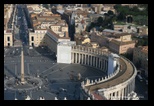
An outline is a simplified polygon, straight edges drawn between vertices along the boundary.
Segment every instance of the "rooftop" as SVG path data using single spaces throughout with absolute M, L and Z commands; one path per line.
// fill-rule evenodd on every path
M 116 44 L 119 45 L 125 45 L 137 42 L 135 40 L 124 42 L 113 39 L 112 38 L 111 42 Z
M 50 29 L 46 30 L 58 39 L 62 39 L 60 38 L 65 39 L 71 39 L 68 37 L 61 37 L 57 34 L 51 30 Z M 49 36 L 50 36 L 50 35 L 49 34 Z

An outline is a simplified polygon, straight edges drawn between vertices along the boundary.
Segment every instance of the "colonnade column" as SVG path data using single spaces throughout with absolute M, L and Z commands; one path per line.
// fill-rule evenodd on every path
M 72 54 L 72 61 L 70 62 L 74 63 L 74 53 L 70 53 Z
M 85 53 L 84 59 L 84 63 L 86 66 L 86 55 Z
M 77 58 L 77 54 L 76 52 L 76 57 L 75 61 L 76 61 L 75 63 L 77 63 Z
M 117 101 L 117 91 L 115 91 L 115 95 L 114 97 Z
M 123 100 L 124 94 L 124 87 L 121 92 L 121 100 Z
M 82 61 L 81 63 L 83 64 L 83 58 L 83 54 L 81 54 L 82 56 L 80 57 L 82 57 L 81 61 Z
M 92 66 L 94 66 L 94 56 L 92 56 Z
M 77 63 L 77 53 L 74 53 L 75 57 L 75 62 L 73 63 Z
M 127 97 L 129 93 L 129 88 L 130 84 L 128 84 L 127 87 Z
M 124 90 L 124 100 L 126 100 L 126 95 L 127 97 L 126 93 L 127 95 L 127 87 L 125 87 Z
M 98 57 L 98 67 L 100 70 L 100 59 Z
M 119 94 L 118 97 L 120 101 L 121 99 L 121 90 L 119 90 Z
M 110 93 L 110 100 L 112 100 L 112 93 Z
M 87 55 L 87 65 L 89 65 L 89 55 Z M 88 50 L 89 50 L 89 49 L 88 48 Z
M 134 78 L 132 83 L 133 83 L 132 87 L 133 85 L 132 90 L 135 90 L 135 80 Z
M 131 93 L 130 92 L 130 82 L 127 87 L 127 94 Z
M 98 57 L 96 57 L 96 69 L 98 66 Z
M 129 85 L 129 88 L 130 92 L 133 91 L 135 90 L 133 90 L 132 81 Z
M 92 56 L 90 56 L 90 66 L 92 66 Z
M 94 68 L 96 63 L 95 60 L 96 60 L 94 55 L 94 61 L 93 59 L 94 63 Z
M 81 61 L 80 56 L 80 52 L 79 55 L 79 65 L 80 63 L 80 59 Z
M 119 101 L 120 99 L 121 92 L 118 90 L 118 95 L 117 96 L 119 97 L 117 97 Z
M 103 64 L 102 69 L 104 72 L 105 68 L 105 61 L 106 60 L 102 59 L 102 63 L 103 61 L 102 66 Z
M 108 68 L 107 65 L 107 60 L 105 60 L 105 70 L 104 71 L 106 72 Z
M 136 90 L 132 88 L 134 88 L 134 83 L 132 81 L 131 86 L 131 91 L 132 91 Z
M 101 62 L 99 63 L 101 63 L 101 67 L 100 67 L 102 71 L 103 67 L 103 60 L 101 58 Z
M 85 53 L 85 64 L 86 66 L 87 57 Z

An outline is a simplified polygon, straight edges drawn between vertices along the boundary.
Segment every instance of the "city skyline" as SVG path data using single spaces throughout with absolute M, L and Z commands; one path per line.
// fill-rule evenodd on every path
M 148 100 L 148 13 L 148 4 L 4 4 L 4 100 Z

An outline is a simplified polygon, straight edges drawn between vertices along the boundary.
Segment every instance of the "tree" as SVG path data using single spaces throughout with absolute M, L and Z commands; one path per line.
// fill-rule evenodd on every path
M 100 17 L 97 19 L 97 23 L 103 23 L 103 19 L 104 18 Z
M 49 8 L 48 4 L 43 4 L 42 6 L 46 8 L 46 9 L 50 9 Z
M 112 22 L 114 22 L 118 19 L 116 18 L 118 17 L 114 16 L 111 18 Z
M 126 18 L 126 14 L 121 12 L 117 17 L 118 20 L 120 21 L 124 21 Z
M 137 15 L 139 16 L 134 16 L 133 19 L 134 22 L 139 25 L 147 25 L 148 23 L 148 16 Z
M 114 6 L 114 10 L 115 8 L 116 10 L 120 8 L 121 6 L 121 4 L 117 4 Z
M 96 25 L 93 21 L 90 26 L 93 28 L 94 26 L 95 28 L 95 24 Z
M 108 13 L 110 16 L 114 15 L 114 12 L 110 10 L 109 9 Z

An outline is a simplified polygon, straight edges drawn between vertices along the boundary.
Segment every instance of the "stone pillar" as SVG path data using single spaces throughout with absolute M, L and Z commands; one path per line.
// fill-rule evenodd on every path
M 93 57 L 95 56 L 92 56 L 92 67 L 93 65 L 93 60 L 94 62 Z
M 98 56 L 98 64 L 97 68 L 101 67 L 99 66 L 100 64 L 99 58 Z
M 100 59 L 99 57 L 99 69 L 101 69 L 101 67 L 100 64 L 101 66 Z
M 118 89 L 117 94 L 117 100 L 120 100 L 120 91 Z
M 93 58 L 93 65 L 95 68 L 95 55 Z
M 98 56 L 98 67 L 100 70 L 100 60 Z
M 74 53 L 72 53 L 72 63 L 74 63 Z
M 83 54 L 81 54 L 82 56 L 81 62 L 82 61 L 81 63 L 83 64 Z
M 110 95 L 112 96 L 110 97 L 112 101 L 113 97 L 113 91 Z
M 91 58 L 90 66 L 92 66 L 92 55 Z
M 95 57 L 95 66 L 97 69 L 97 57 Z
M 124 101 L 126 99 L 127 87 L 125 87 L 124 90 Z
M 131 85 L 129 83 L 129 94 L 131 91 Z
M 24 58 L 23 49 L 22 47 L 21 54 L 21 83 L 24 84 L 25 83 L 24 76 Z
M 134 82 L 135 81 L 131 82 L 131 90 L 134 91 Z
M 80 52 L 79 54 L 79 58 L 78 56 L 79 60 L 79 65 L 80 63 L 80 59 L 81 61 L 80 56 Z
M 86 57 L 86 53 L 85 55 L 85 60 L 84 64 L 86 65 L 86 60 L 87 62 Z
M 91 66 L 91 55 L 89 55 L 89 66 Z
M 97 57 L 95 57 L 95 68 L 97 64 Z
M 84 54 L 84 66 L 86 63 L 86 54 Z
M 132 90 L 132 82 L 131 84 L 130 82 L 129 87 L 130 93 Z
M 94 66 L 94 56 L 92 56 L 92 66 Z
M 131 93 L 130 92 L 130 82 L 127 87 L 127 94 Z
M 103 63 L 103 60 L 101 58 L 100 63 L 100 68 L 102 71 L 103 66 L 102 68 L 103 64 L 102 66 Z
M 79 53 L 77 53 L 77 63 L 79 63 Z
M 130 85 L 129 83 L 127 90 L 128 88 L 128 93 L 127 91 L 128 95 L 130 92 Z
M 107 93 L 106 96 L 109 101 L 110 95 L 110 93 Z
M 89 65 L 89 55 L 87 55 L 87 65 Z M 88 50 L 89 52 L 89 49 Z
M 75 57 L 76 59 L 75 58 L 75 63 L 77 63 L 77 53 L 74 54 L 76 55 Z
M 114 99 L 118 100 L 117 99 L 117 91 L 115 91 Z
M 134 92 L 135 88 L 135 79 L 133 79 L 132 86 L 133 86 L 131 90 L 133 90 Z
M 119 94 L 118 92 L 118 97 L 120 101 L 121 99 L 121 90 L 118 90 Z
M 103 61 L 102 65 L 103 65 L 102 69 L 104 72 L 105 68 L 105 61 L 106 60 L 102 59 L 102 63 Z
M 105 71 L 106 72 L 108 68 L 107 60 L 105 60 L 106 67 L 105 65 L 106 68 Z
M 74 57 L 73 61 L 75 64 L 75 53 L 73 53 L 73 57 Z
M 96 56 L 96 63 L 95 61 L 96 65 L 96 69 L 98 65 L 98 58 Z
M 124 87 L 121 92 L 121 100 L 123 100 L 124 94 Z
M 77 63 L 79 63 L 79 53 L 77 53 Z
M 126 89 L 126 93 L 125 94 L 127 100 L 128 94 L 128 89 L 129 91 L 128 87 L 130 86 L 127 86 Z

